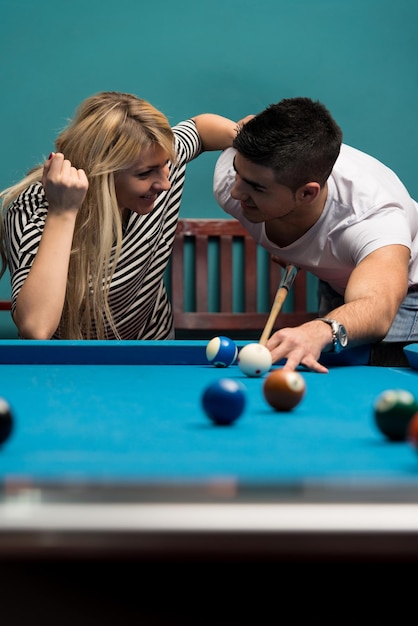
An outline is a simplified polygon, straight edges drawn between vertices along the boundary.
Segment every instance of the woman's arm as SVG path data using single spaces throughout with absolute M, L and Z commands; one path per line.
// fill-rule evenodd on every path
M 223 150 L 230 146 L 237 133 L 238 127 L 237 123 L 227 118 L 214 114 L 200 114 L 193 118 L 202 141 L 203 149 L 205 151 Z
M 35 259 L 28 275 L 17 297 L 14 315 L 14 321 L 21 337 L 29 339 L 50 339 L 58 327 L 64 305 L 69 262 L 77 213 L 83 201 L 88 188 L 87 178 L 83 170 L 77 170 L 61 153 L 51 155 L 45 165 L 43 183 L 49 206 L 43 233 Z

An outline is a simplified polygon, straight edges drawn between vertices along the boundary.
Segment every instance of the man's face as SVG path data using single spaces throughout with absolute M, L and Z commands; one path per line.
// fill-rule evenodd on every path
M 232 197 L 240 201 L 243 214 L 250 222 L 257 223 L 269 221 L 273 219 L 282 218 L 295 211 L 295 196 L 290 188 L 278 183 L 275 178 L 274 169 L 252 163 L 237 152 L 234 159 L 234 167 L 236 175 L 235 182 L 231 192 Z

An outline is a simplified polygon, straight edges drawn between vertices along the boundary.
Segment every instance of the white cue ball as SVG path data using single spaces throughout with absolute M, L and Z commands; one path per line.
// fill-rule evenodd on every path
M 238 355 L 238 363 L 239 367 L 243 373 L 250 377 L 259 377 L 266 373 L 272 367 L 272 359 L 270 351 L 264 345 L 257 343 L 251 343 L 244 346 L 240 351 Z

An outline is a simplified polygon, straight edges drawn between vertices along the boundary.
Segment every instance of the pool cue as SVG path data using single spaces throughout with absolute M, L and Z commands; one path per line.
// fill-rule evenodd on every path
M 275 321 L 279 313 L 298 272 L 298 268 L 293 265 L 287 265 L 285 273 L 281 281 L 278 289 L 266 324 L 258 344 L 266 345 Z

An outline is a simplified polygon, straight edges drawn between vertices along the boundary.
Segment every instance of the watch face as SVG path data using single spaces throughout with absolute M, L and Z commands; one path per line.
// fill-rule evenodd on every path
M 334 352 L 339 353 L 343 349 L 347 347 L 348 343 L 348 339 L 347 332 L 344 326 L 335 320 L 328 318 L 318 318 L 322 321 L 330 325 L 332 329 L 333 340 L 332 343 Z
M 340 324 L 338 331 L 338 339 L 342 349 L 346 347 L 348 343 L 348 339 L 346 330 L 344 326 Z

